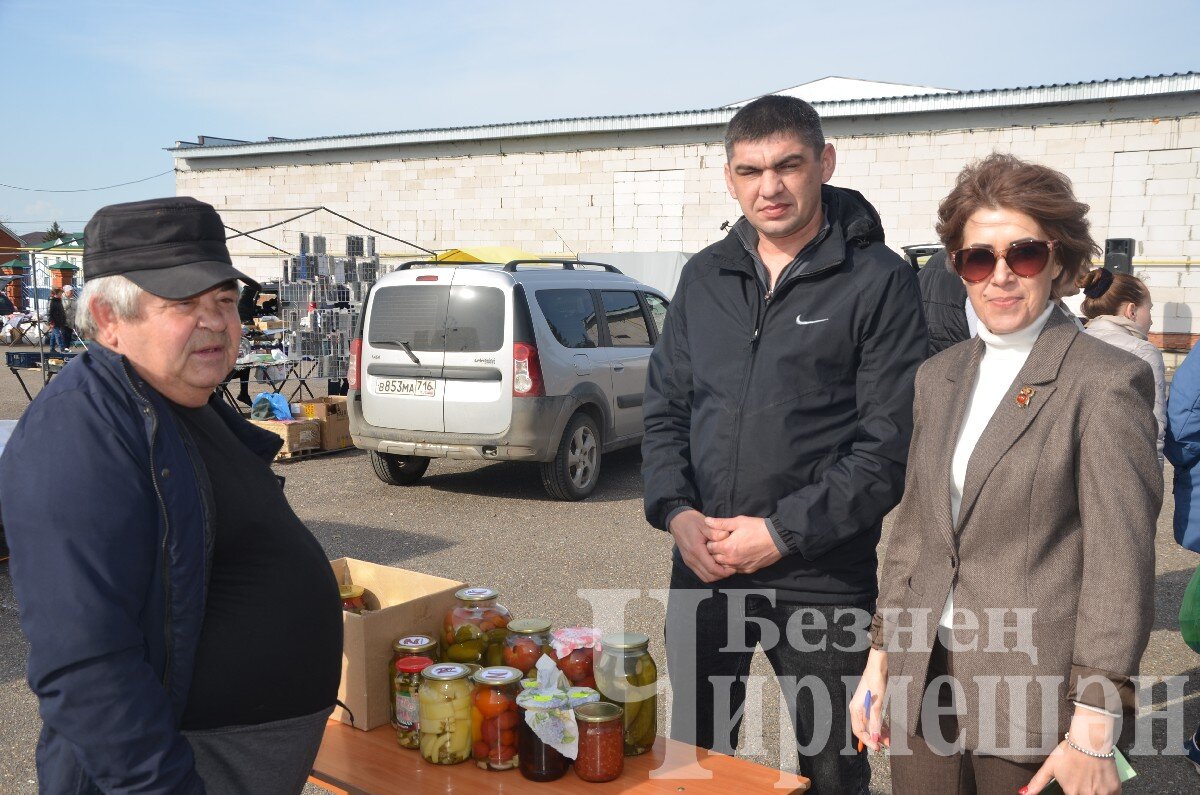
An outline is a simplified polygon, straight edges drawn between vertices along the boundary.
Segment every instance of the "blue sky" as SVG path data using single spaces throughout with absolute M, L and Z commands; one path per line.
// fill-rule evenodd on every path
M 803 0 L 720 2 L 462 2 L 454 3 L 309 0 L 228 2 L 0 0 L 6 122 L 0 129 L 0 184 L 63 190 L 112 185 L 168 171 L 174 163 L 165 148 L 199 134 L 246 139 L 311 136 L 555 118 L 709 108 L 830 75 L 966 89 L 996 88 L 1200 70 L 1200 4 L 1194 0 L 991 2 L 962 1 L 816 3 Z M 129 186 L 82 193 L 33 192 L 0 187 L 0 219 L 19 232 L 35 231 L 56 220 L 73 232 L 101 205 L 175 193 L 172 175 Z

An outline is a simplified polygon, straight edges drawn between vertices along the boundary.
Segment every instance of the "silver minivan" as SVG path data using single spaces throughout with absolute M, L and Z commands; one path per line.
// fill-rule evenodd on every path
M 596 486 L 604 453 L 639 443 L 642 435 L 642 399 L 650 354 L 665 319 L 668 301 L 660 292 L 626 276 L 610 265 L 564 260 L 540 260 L 490 264 L 407 263 L 379 280 L 369 293 L 351 351 L 348 400 L 351 432 L 356 446 L 369 451 L 374 472 L 387 484 L 410 485 L 421 479 L 432 458 L 529 461 L 539 463 L 544 487 L 553 497 L 569 501 L 586 497 Z

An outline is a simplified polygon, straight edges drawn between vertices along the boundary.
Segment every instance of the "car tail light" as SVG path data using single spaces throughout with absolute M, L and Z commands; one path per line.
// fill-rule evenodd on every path
M 348 387 L 356 391 L 360 389 L 360 367 L 362 351 L 362 338 L 356 338 L 350 342 L 350 351 L 347 375 Z
M 545 392 L 537 348 L 534 344 L 516 342 L 513 347 L 513 397 L 533 397 L 544 396 Z

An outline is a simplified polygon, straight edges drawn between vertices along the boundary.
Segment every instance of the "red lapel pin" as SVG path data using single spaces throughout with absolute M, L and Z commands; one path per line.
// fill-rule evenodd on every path
M 1024 408 L 1028 407 L 1036 390 L 1027 386 L 1020 389 L 1015 399 L 1016 402 L 1019 407 Z

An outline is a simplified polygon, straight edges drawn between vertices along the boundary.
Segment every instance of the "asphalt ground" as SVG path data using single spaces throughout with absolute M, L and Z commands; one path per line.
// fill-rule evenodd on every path
M 557 625 L 592 622 L 592 606 L 578 593 L 591 589 L 632 589 L 624 616 L 627 627 L 651 636 L 651 652 L 664 674 L 663 605 L 647 593 L 668 587 L 670 539 L 646 524 L 641 514 L 640 458 L 635 449 L 605 457 L 599 487 L 592 497 L 580 503 L 554 502 L 544 494 L 535 468 L 520 464 L 435 461 L 419 485 L 407 488 L 385 486 L 373 475 L 365 453 L 360 450 L 276 465 L 292 505 L 332 558 L 347 556 L 499 589 L 503 603 L 517 616 L 543 616 Z M 1155 707 L 1183 705 L 1183 724 L 1190 731 L 1200 720 L 1200 658 L 1181 641 L 1177 625 L 1178 605 L 1198 559 L 1174 544 L 1171 529 L 1172 502 L 1169 491 L 1157 532 L 1156 621 L 1142 667 L 1143 675 L 1188 677 L 1181 698 L 1160 686 L 1154 689 Z M 34 750 L 40 725 L 35 701 L 24 681 L 27 646 L 21 634 L 7 565 L 0 565 L 0 793 L 36 792 Z M 748 709 L 742 740 L 747 741 L 750 726 L 761 727 L 761 744 L 740 754 L 771 767 L 780 767 L 780 694 L 763 655 L 758 653 L 750 674 L 767 679 L 761 710 Z M 1124 789 L 1130 793 L 1183 793 L 1200 791 L 1200 777 L 1184 757 L 1140 756 L 1131 760 L 1140 775 Z M 12 376 L 0 369 L 0 419 L 17 419 L 28 404 Z M 873 757 L 872 793 L 890 793 L 886 756 Z M 47 498 L 61 498 L 84 473 L 72 473 L 67 465 L 60 481 L 47 485 Z M 1160 751 L 1166 746 L 1167 727 L 1154 721 L 1154 747 Z M 660 733 L 665 729 L 666 698 L 660 698 Z M 25 380 L 36 388 L 38 373 Z M 885 521 L 885 545 L 891 524 Z

